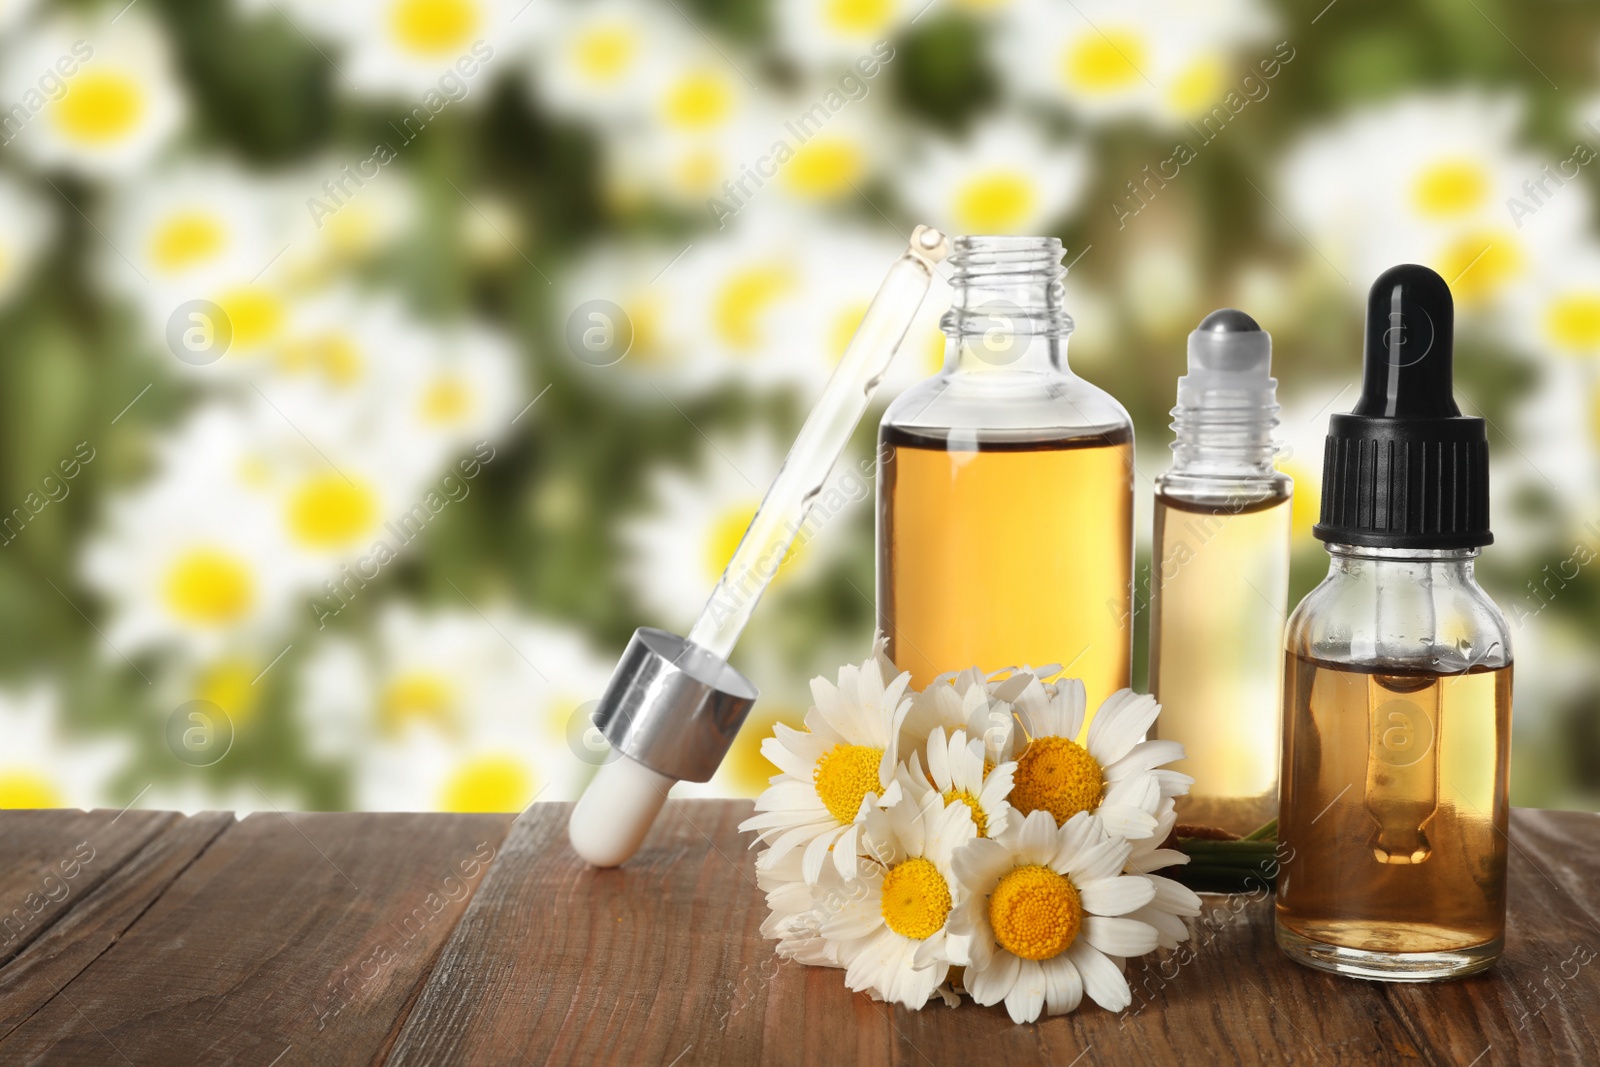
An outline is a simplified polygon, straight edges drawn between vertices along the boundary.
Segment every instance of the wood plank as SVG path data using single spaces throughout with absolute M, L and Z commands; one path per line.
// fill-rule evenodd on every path
M 0 1040 L 50 1000 L 123 935 L 132 924 L 215 839 L 236 821 L 233 813 L 206 813 L 175 822 L 152 840 L 111 877 L 85 895 L 81 903 L 0 970 Z
M 380 1056 L 504 837 L 511 815 L 261 814 L 249 817 L 224 831 L 119 939 L 0 1044 L 0 1062 L 27 1062 L 42 1057 L 59 1064 L 278 1064 L 370 1064 Z
M 503 854 L 455 932 L 396 1044 L 390 1064 L 633 1062 L 935 1064 L 967 1061 L 980 1052 L 985 1063 L 1322 1063 L 1469 1063 L 1485 1046 L 1469 1047 L 1477 1032 L 1490 1033 L 1507 1059 L 1600 1062 L 1592 1030 L 1573 1027 L 1569 1018 L 1593 1000 L 1591 987 L 1571 982 L 1560 1004 L 1548 1004 L 1521 1038 L 1511 1033 L 1521 1009 L 1499 988 L 1531 967 L 1541 973 L 1547 956 L 1530 953 L 1530 937 L 1549 938 L 1531 916 L 1567 929 L 1558 959 L 1594 926 L 1575 926 L 1581 906 L 1593 911 L 1595 872 L 1562 865 L 1586 833 L 1591 852 L 1600 817 L 1517 814 L 1513 824 L 1523 849 L 1539 848 L 1556 884 L 1570 896 L 1565 910 L 1551 910 L 1550 885 L 1526 863 L 1513 867 L 1513 935 L 1506 960 L 1492 977 L 1442 985 L 1396 986 L 1340 978 L 1295 965 L 1275 947 L 1271 901 L 1208 896 L 1207 914 L 1196 920 L 1191 954 L 1155 956 L 1129 966 L 1138 1008 L 1118 1015 L 1086 1003 L 1077 1014 L 1018 1028 L 1000 1008 L 930 1006 L 920 1013 L 890 1008 L 846 991 L 839 973 L 777 961 L 757 931 L 765 905 L 752 883 L 753 857 L 735 826 L 751 809 L 743 802 L 689 801 L 671 804 L 638 857 L 618 871 L 591 871 L 572 855 L 565 841 L 566 805 L 537 805 L 514 826 Z M 1473 996 L 1498 997 L 1493 1012 L 1474 1007 Z
M 1495 969 L 1468 980 L 1429 986 L 1387 985 L 1386 993 L 1446 1062 L 1489 1065 L 1546 1062 L 1600 1064 L 1600 1027 L 1594 1015 L 1600 1000 L 1600 851 L 1600 816 L 1587 813 L 1514 809 L 1510 823 L 1507 948 Z
M 886 1051 L 888 1022 L 870 1009 L 859 1013 L 835 973 L 810 973 L 792 963 L 778 969 L 770 947 L 757 933 L 765 908 L 737 822 L 749 812 L 748 802 L 671 801 L 639 855 L 619 870 L 592 870 L 573 855 L 564 835 L 570 804 L 536 804 L 514 826 L 502 853 L 436 967 L 397 1043 L 389 1064 L 597 1062 L 746 1062 L 768 1048 L 782 1048 L 798 1063 L 814 1050 L 857 1041 Z M 820 1031 L 791 1024 L 767 1008 L 773 988 L 794 989 L 805 988 L 805 1015 Z
M 50 809 L 5 811 L 0 824 L 0 965 L 12 959 L 58 922 L 144 846 L 183 817 L 172 812 Z

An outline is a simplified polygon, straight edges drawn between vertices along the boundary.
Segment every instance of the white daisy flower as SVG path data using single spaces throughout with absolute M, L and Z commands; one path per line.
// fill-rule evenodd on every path
M 1201 900 L 1190 888 L 1155 872 L 1190 862 L 1190 857 L 1181 851 L 1162 847 L 1176 824 L 1176 811 L 1169 802 L 1150 837 L 1129 841 L 1130 852 L 1124 868 L 1124 874 L 1146 876 L 1156 890 L 1150 902 L 1128 913 L 1128 918 L 1147 923 L 1157 930 L 1159 948 L 1172 949 L 1189 937 L 1189 931 L 1183 919 L 1201 914 Z M 1099 829 L 1104 833 L 1104 822 L 1094 817 Z
M 1434 268 L 1450 285 L 1460 312 L 1495 305 L 1530 280 L 1538 263 L 1561 260 L 1592 215 L 1586 189 L 1571 183 L 1558 190 L 1530 215 L 1515 218 L 1507 209 L 1508 201 L 1527 196 L 1522 184 L 1541 173 L 1541 160 L 1515 145 L 1523 109 L 1518 99 L 1472 92 L 1413 96 L 1359 111 L 1304 139 L 1287 157 L 1280 175 L 1284 210 L 1320 252 L 1350 278 L 1373 278 L 1396 262 L 1418 262 Z
M 758 856 L 758 866 L 776 863 L 794 850 L 803 848 L 802 874 L 806 882 L 816 884 L 830 851 L 838 874 L 850 879 L 856 872 L 860 818 L 867 795 L 877 795 L 886 806 L 901 796 L 895 779 L 900 725 L 910 705 L 908 672 L 892 676 L 893 667 L 882 655 L 881 640 L 867 662 L 840 668 L 837 687 L 820 677 L 811 682 L 815 704 L 807 713 L 803 732 L 780 725 L 763 743 L 762 753 L 782 771 L 755 804 L 757 814 L 741 824 L 740 829 L 757 831 L 759 841 L 769 846 Z
M 1032 125 L 1008 117 L 980 124 L 973 135 L 964 142 L 934 141 L 925 144 L 921 160 L 900 170 L 901 193 L 919 218 L 951 234 L 1022 234 L 1044 232 L 1076 208 L 1088 179 L 1088 157 L 1080 147 L 1049 144 Z
M 819 929 L 826 940 L 838 942 L 838 957 L 846 969 L 846 985 L 854 991 L 868 990 L 884 1000 L 918 1011 L 945 981 L 949 971 L 946 920 L 959 897 L 951 859 L 956 849 L 976 835 L 971 814 L 963 804 L 946 806 L 940 797 L 930 793 L 920 804 L 905 800 L 886 808 L 869 798 L 862 815 L 861 849 L 872 862 L 863 864 L 859 880 L 867 891 L 821 917 Z
M 740 543 L 760 503 L 762 493 L 779 469 L 783 458 L 766 434 L 755 432 L 736 439 L 718 438 L 701 456 L 702 473 L 696 478 L 674 467 L 659 467 L 648 479 L 653 508 L 649 513 L 627 520 L 620 532 L 628 551 L 627 578 L 645 609 L 665 626 L 686 632 Z M 815 570 L 838 540 L 827 537 L 827 527 L 803 543 L 799 537 L 777 565 L 772 590 Z
M 370 639 L 335 638 L 321 643 L 301 671 L 296 708 L 304 718 L 309 747 L 321 758 L 354 762 L 354 803 L 368 810 L 521 811 L 536 795 L 547 800 L 573 800 L 594 770 L 593 764 L 580 758 L 569 742 L 574 722 L 601 693 L 610 675 L 609 665 L 576 632 L 502 610 L 489 610 L 487 620 L 472 610 L 427 612 L 397 605 L 385 608 Z
M 338 6 L 338 16 L 319 20 L 344 47 L 343 77 L 335 83 L 359 93 L 375 92 L 403 97 L 434 113 L 449 107 L 473 106 L 488 95 L 484 84 L 497 66 L 537 29 L 546 8 L 526 0 L 356 0 Z
M 1153 697 L 1123 689 L 1109 696 L 1092 718 L 1085 742 L 1078 742 L 1083 726 L 1086 698 L 1081 680 L 1067 679 L 1047 688 L 1048 700 L 1018 699 L 1018 727 L 1026 744 L 1019 755 L 1009 802 L 1019 813 L 1048 812 L 1060 826 L 1082 811 L 1100 816 L 1109 832 L 1125 838 L 1147 837 L 1154 832 L 1164 801 L 1186 792 L 1194 779 L 1161 766 L 1183 757 L 1182 745 L 1174 741 L 1142 740 L 1161 709 Z
M 1003 1003 L 1015 1023 L 1033 1022 L 1042 1011 L 1052 1015 L 1074 1011 L 1084 993 L 1105 1009 L 1117 1011 L 1131 1004 L 1131 994 L 1122 973 L 1122 959 L 1154 950 L 1161 938 L 1155 926 L 1128 916 L 1156 899 L 1156 887 L 1146 876 L 1123 874 L 1131 849 L 1125 840 L 1107 837 L 1090 816 L 1082 812 L 1059 827 L 1046 811 L 1035 811 L 996 838 L 975 838 L 958 849 L 952 861 L 961 900 L 948 919 L 948 933 L 967 940 L 954 942 L 950 962 L 966 966 L 962 983 L 978 1004 Z
M 786 54 L 807 68 L 849 68 L 861 59 L 892 60 L 894 52 L 888 42 L 907 26 L 926 4 L 923 0 L 779 0 L 776 14 L 778 29 L 777 40 Z
M 133 758 L 132 746 L 123 738 L 71 738 L 62 728 L 59 694 L 50 685 L 40 683 L 18 691 L 0 692 L 0 734 L 6 741 L 0 752 L 0 809 L 77 807 L 87 809 L 111 805 L 113 779 Z
M 24 285 L 33 266 L 49 242 L 55 229 L 55 217 L 53 206 L 8 176 L 0 173 L 0 306 L 4 306 Z
M 1543 261 L 1536 265 L 1537 280 L 1517 291 L 1512 298 L 1506 333 L 1506 339 L 1536 358 L 1547 358 L 1549 354 L 1600 363 L 1600 251 L 1586 240 L 1567 255 Z
M 764 938 L 777 941 L 775 951 L 778 956 L 810 966 L 840 968 L 844 966 L 839 957 L 840 943 L 824 937 L 821 931 L 822 920 L 852 902 L 862 898 L 870 891 L 862 881 L 847 881 L 831 866 L 824 866 L 816 884 L 806 882 L 802 874 L 803 852 L 791 851 L 777 860 L 756 867 L 757 884 L 767 898 L 769 913 L 759 929 Z
M 926 740 L 926 770 L 916 752 L 912 752 L 901 781 L 905 795 L 919 805 L 930 795 L 937 796 L 946 807 L 964 806 L 969 812 L 978 836 L 994 836 L 1004 831 L 1015 813 L 1006 799 L 1012 789 L 1016 764 L 1011 762 L 994 765 L 986 757 L 982 740 L 978 738 L 969 739 L 965 730 L 957 729 L 947 735 L 942 727 L 936 727 Z
M 1222 105 L 1250 69 L 1235 76 L 1236 57 L 1248 45 L 1265 41 L 1275 26 L 1270 12 L 1256 0 L 1083 0 L 1064 6 L 1044 0 L 1021 0 L 1004 11 L 993 44 L 997 68 L 1021 96 L 1060 104 L 1093 122 L 1138 118 L 1175 128 Z M 1269 53 L 1262 60 L 1276 62 Z
M 298 169 L 292 179 L 281 183 L 289 212 L 288 224 L 270 254 L 282 254 L 273 267 L 273 275 L 300 289 L 324 285 L 341 272 L 370 261 L 395 247 L 412 229 L 421 212 L 421 196 L 410 174 L 385 154 L 370 150 L 346 158 L 326 157 Z M 468 219 L 478 217 L 467 204 L 462 206 Z M 475 194 L 474 203 L 484 202 Z
M 600 0 L 590 3 L 561 5 L 552 19 L 552 25 L 537 38 L 531 71 L 538 105 L 556 114 L 605 123 L 634 124 L 648 111 L 662 70 L 677 56 L 694 49 L 686 36 L 688 29 L 677 15 L 655 4 L 631 0 Z
M 271 502 L 253 483 L 267 463 L 247 420 L 225 405 L 209 405 L 197 411 L 169 437 L 157 443 L 156 476 L 141 487 L 112 496 L 103 529 L 91 538 L 82 557 L 85 581 L 110 603 L 111 618 L 104 630 L 111 648 L 125 654 L 172 643 L 197 658 L 206 659 L 282 626 L 292 608 L 292 595 L 298 581 Z
M 0 84 L 5 99 L 27 101 L 40 96 L 37 79 L 64 57 L 73 61 L 75 71 L 65 78 L 65 92 L 40 100 L 41 106 L 14 138 L 16 150 L 39 167 L 68 169 L 89 177 L 122 177 L 149 165 L 178 131 L 187 112 L 166 42 L 157 26 L 137 10 L 111 18 L 109 10 L 92 20 L 62 15 L 29 32 L 7 53 Z

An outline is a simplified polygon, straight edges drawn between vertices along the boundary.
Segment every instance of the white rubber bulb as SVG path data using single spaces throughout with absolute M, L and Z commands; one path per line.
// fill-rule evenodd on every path
M 569 838 L 574 849 L 584 860 L 597 867 L 608 868 L 620 865 L 635 854 L 653 824 L 675 781 L 619 754 L 615 760 L 602 766 L 575 806 L 569 821 Z

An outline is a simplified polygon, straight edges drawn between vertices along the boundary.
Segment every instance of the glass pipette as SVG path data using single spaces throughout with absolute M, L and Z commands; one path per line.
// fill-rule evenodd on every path
M 756 688 L 726 662 L 765 590 L 802 529 L 808 515 L 902 343 L 930 287 L 935 267 L 949 252 L 945 234 L 922 225 L 912 232 L 906 252 L 892 265 L 687 639 L 653 628 L 640 628 L 627 646 L 594 713 L 594 722 L 614 750 L 574 808 L 568 834 L 577 853 L 596 866 L 617 866 L 635 853 L 676 780 L 708 781 L 715 772 L 756 697 Z

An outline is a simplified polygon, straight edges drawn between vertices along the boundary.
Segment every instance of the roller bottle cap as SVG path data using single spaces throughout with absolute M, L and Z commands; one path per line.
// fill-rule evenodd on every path
M 1453 396 L 1453 300 L 1446 281 L 1427 267 L 1407 263 L 1384 271 L 1371 288 L 1367 311 L 1362 392 L 1351 413 L 1332 415 L 1325 446 L 1321 516 L 1312 533 L 1322 541 L 1383 548 L 1450 549 L 1489 545 L 1488 448 L 1485 420 L 1462 416 Z
M 1177 401 L 1178 407 L 1194 410 L 1218 410 L 1228 408 L 1258 410 L 1276 405 L 1276 380 L 1271 377 L 1271 338 L 1247 313 L 1231 308 L 1216 311 L 1207 316 L 1189 336 L 1187 373 L 1178 380 Z

